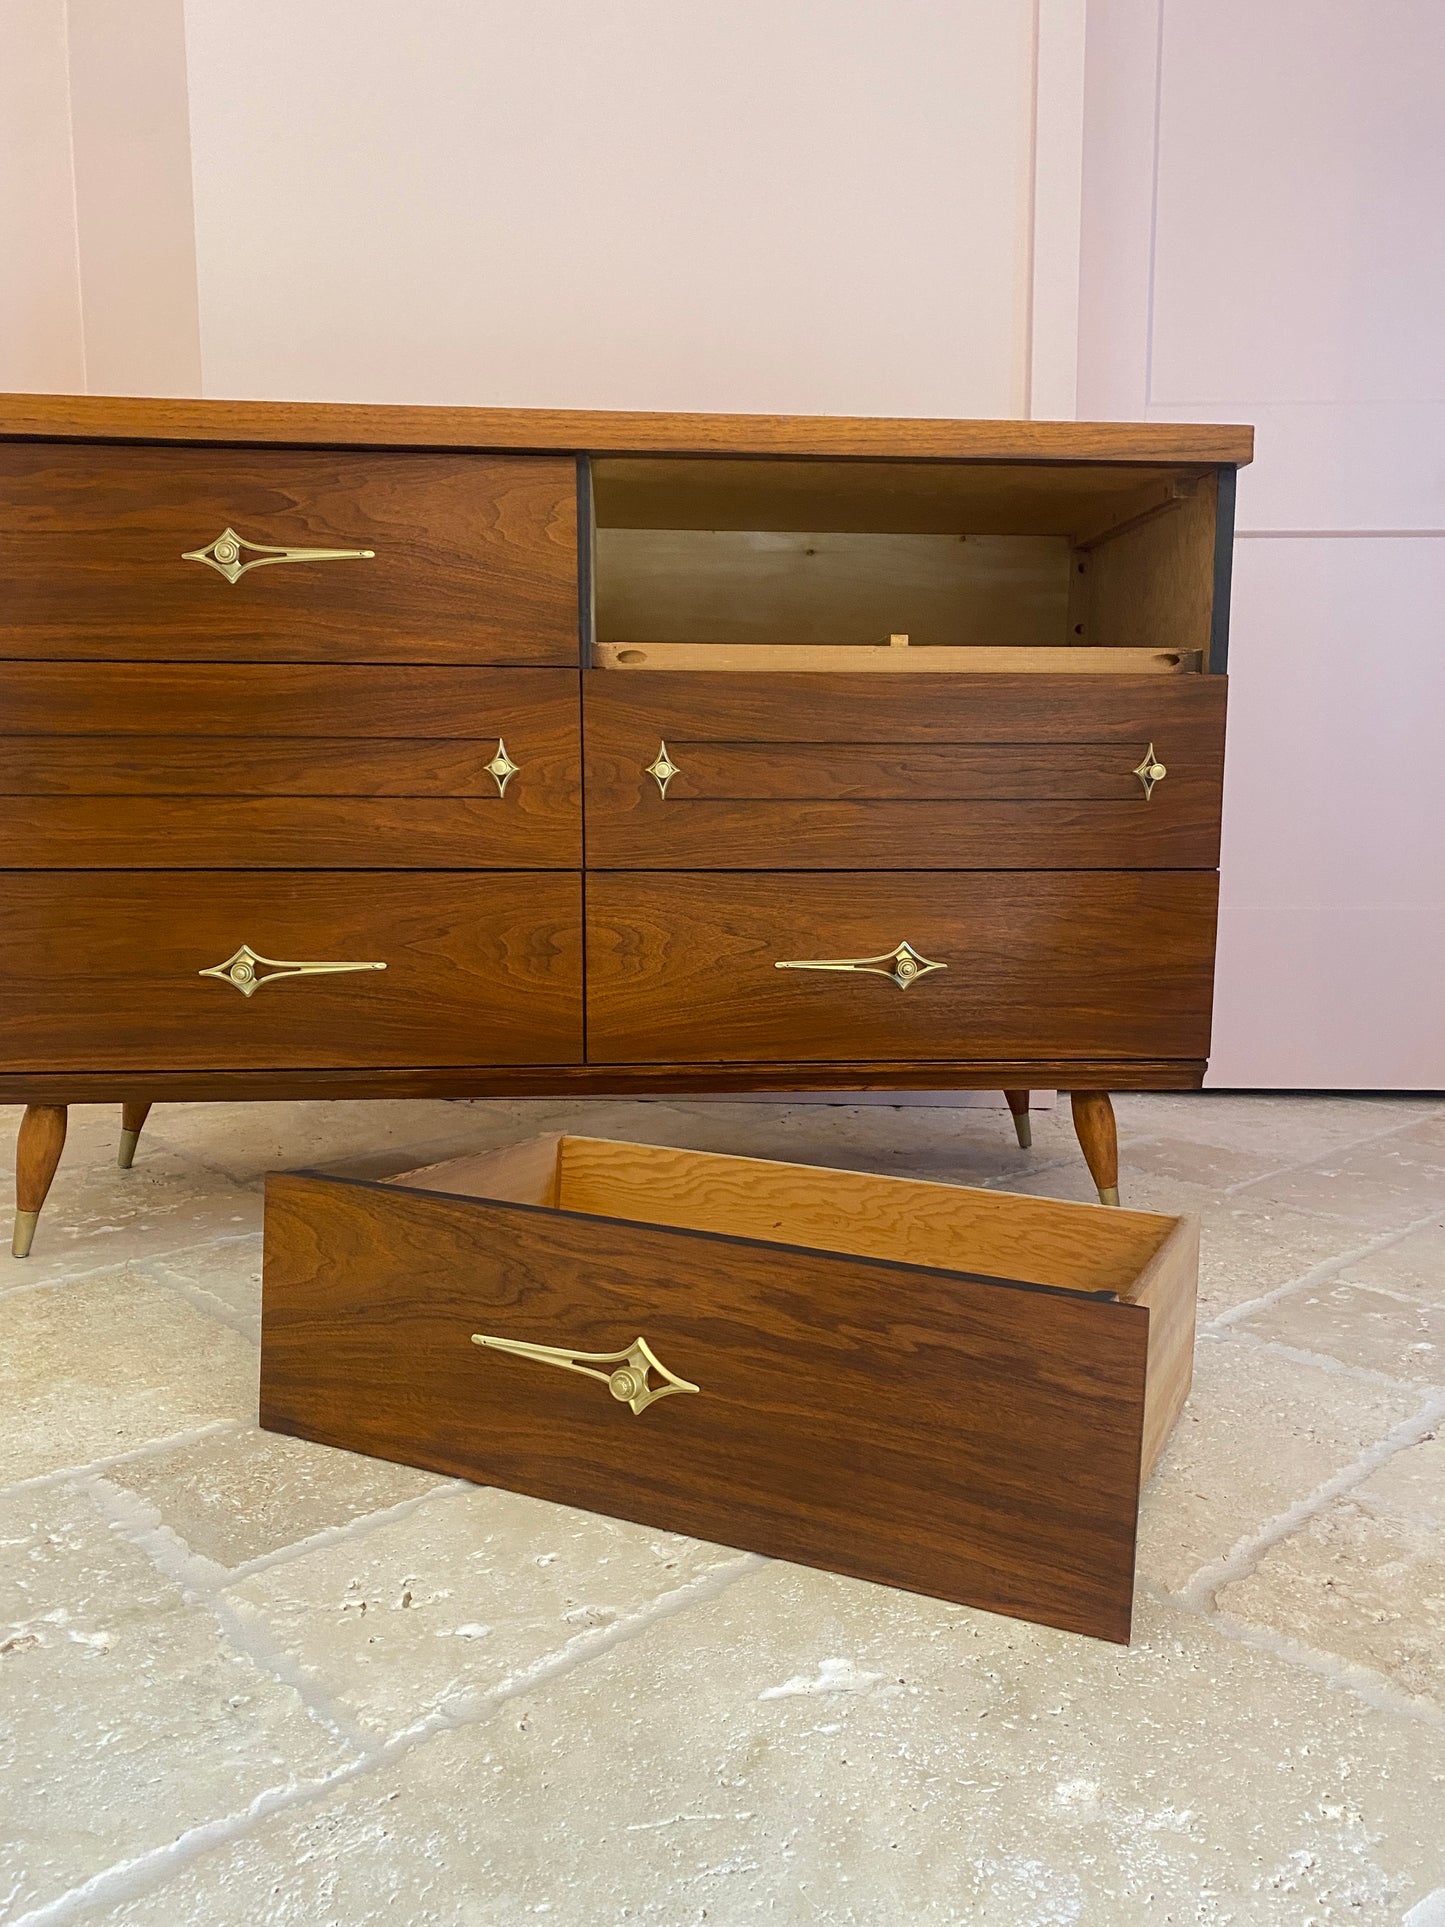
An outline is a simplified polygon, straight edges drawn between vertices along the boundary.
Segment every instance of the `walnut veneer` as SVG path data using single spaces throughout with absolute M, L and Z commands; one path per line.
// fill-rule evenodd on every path
M 1029 1086 L 1073 1089 L 1082 1144 L 1103 1195 L 1117 1184 L 1107 1090 L 1196 1085 L 1208 1055 L 1234 467 L 1250 456 L 1249 430 L 1224 427 L 621 415 L 16 396 L 0 402 L 0 869 L 0 1098 L 25 1101 L 16 1250 L 27 1250 L 75 1100 L 124 1103 L 123 1163 L 157 1098 L 1006 1086 L 1025 1137 Z

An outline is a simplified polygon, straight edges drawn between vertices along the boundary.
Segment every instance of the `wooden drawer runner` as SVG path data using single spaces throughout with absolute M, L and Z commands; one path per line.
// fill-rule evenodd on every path
M 0 755 L 0 868 L 577 868 L 582 860 L 577 671 L 554 669 L 134 665 L 98 674 L 84 666 L 0 664 L 0 699 L 9 720 Z
M 0 1068 L 8 1070 L 289 1069 L 576 1063 L 581 1061 L 581 888 L 577 875 L 273 873 L 254 875 L 177 871 L 136 873 L 93 871 L 54 876 L 11 873 L 0 896 Z M 372 967 L 295 975 L 294 967 L 321 963 Z M 249 993 L 245 947 L 260 956 Z
M 590 875 L 588 882 L 588 1056 L 595 1063 L 683 1062 L 1201 1058 L 1208 1053 L 1217 880 L 1210 872 L 974 872 L 945 875 L 917 871 L 891 875 Z M 871 961 L 873 970 L 777 968 L 777 964 Z M 891 956 L 904 943 L 933 970 Z
M 1129 1637 L 1138 1491 L 1189 1388 L 1198 1228 L 1185 1220 L 783 1164 L 571 1137 L 538 1140 L 411 1174 L 391 1186 L 278 1175 L 267 1180 L 261 1414 L 267 1428 L 1115 1640 Z M 640 1338 L 687 1388 L 640 1404 L 606 1379 Z M 514 1343 L 613 1356 L 592 1377 L 505 1350 Z M 645 1387 L 667 1383 L 649 1363 Z
M 1218 861 L 1225 702 L 1223 678 L 825 675 L 592 672 L 583 677 L 588 864 L 616 868 L 1213 868 Z
M 17 443 L 0 445 L 0 656 L 78 659 L 484 662 L 577 663 L 575 464 L 566 457 Z M 338 550 L 333 556 L 280 561 L 272 550 Z M 217 564 L 184 558 L 210 550 Z M 228 550 L 223 539 L 237 537 L 249 546 Z

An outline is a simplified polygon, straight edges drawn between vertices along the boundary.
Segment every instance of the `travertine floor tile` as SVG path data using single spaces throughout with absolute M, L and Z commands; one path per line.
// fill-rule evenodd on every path
M 147 1265 L 148 1276 L 200 1298 L 202 1309 L 209 1309 L 257 1344 L 260 1336 L 263 1244 L 260 1229 L 251 1234 L 171 1252 Z
M 0 1839 L 21 1838 L 0 1888 L 0 1922 L 114 1863 L 143 1857 L 206 1820 L 237 1836 L 131 1903 L 110 1889 L 74 1918 L 163 1927 L 478 1927 L 823 1923 L 827 1927 L 1305 1927 L 1398 1927 L 1445 1878 L 1436 1850 L 1442 1791 L 1445 1481 L 1437 1440 L 1404 1449 L 1219 1593 L 1235 1641 L 1147 1593 L 1151 1582 L 1202 1604 L 1218 1561 L 1422 1412 L 1445 1287 L 1445 1110 L 1438 1101 L 1179 1095 L 1119 1099 L 1126 1203 L 1203 1214 L 1202 1317 L 1240 1306 L 1321 1267 L 1326 1274 L 1203 1343 L 1194 1400 L 1143 1507 L 1137 1646 L 1129 1652 L 653 1533 L 254 1432 L 261 1172 L 310 1166 L 371 1176 L 561 1128 L 1092 1199 L 1066 1106 L 1034 1114 L 1035 1150 L 1018 1152 L 1007 1111 L 713 1102 L 156 1106 L 133 1174 L 114 1170 L 118 1107 L 79 1107 L 32 1262 L 0 1261 L 0 1289 L 64 1277 L 65 1285 L 0 1294 L 0 1479 L 139 1452 L 83 1488 L 127 1527 L 118 1536 L 62 1480 L 0 1506 L 0 1574 L 23 1589 L 0 1649 L 0 1725 L 53 1795 L 32 1815 L 0 1776 Z M 313 1782 L 356 1754 L 303 1710 L 301 1694 L 353 1735 L 432 1737 L 313 1800 Z M 1422 1702 L 1416 1721 L 1349 1687 L 1363 1667 Z M 267 1820 L 245 1814 L 257 1794 L 294 1785 L 301 1805 Z M 1350 1257 L 1433 1209 L 1433 1226 Z M 220 1418 L 224 1431 L 166 1444 Z
M 1398 1142 L 1415 1146 L 1428 1151 L 1445 1152 L 1445 1106 L 1413 1122 L 1399 1134 Z
M 255 1420 L 257 1365 L 255 1349 L 235 1332 L 150 1281 L 143 1267 L 129 1267 L 66 1285 L 53 1285 L 0 1298 L 0 1399 L 6 1416 L 0 1430 L 0 1486 L 122 1453 L 223 1419 Z
M 106 1526 L 84 1493 L 53 1487 L 0 1499 L 0 1675 L 8 1710 L 0 1725 L 0 1920 L 15 1920 L 112 1865 L 167 1845 L 188 1828 L 245 1810 L 263 1791 L 319 1780 L 356 1755 L 314 1720 L 294 1694 L 224 1643 L 212 1615 L 160 1577 L 146 1556 Z
M 226 1597 L 296 1661 L 365 1730 L 384 1740 L 438 1711 L 464 1706 L 545 1659 L 610 1628 L 704 1573 L 737 1560 L 731 1551 L 497 1490 L 473 1489 L 439 1497 L 400 1521 L 383 1525 L 364 1537 L 327 1546 L 266 1569 L 228 1589 Z
M 1285 1162 L 1280 1156 L 1199 1142 L 1182 1135 L 1137 1140 L 1124 1147 L 1122 1161 L 1126 1170 L 1216 1192 L 1271 1175 Z
M 1159 1176 L 1140 1170 L 1129 1162 L 1129 1155 L 1121 1153 L 1119 1180 L 1120 1199 L 1124 1208 L 1177 1215 L 1185 1212 L 1198 1215 L 1219 1202 L 1219 1193 L 1205 1186 Z M 989 1188 L 1029 1195 L 1097 1204 L 1097 1190 L 1081 1158 L 1076 1162 L 1053 1166 L 1036 1174 L 1011 1174 L 989 1183 Z
M 1188 1404 L 1144 1494 L 1139 1524 L 1138 1571 L 1141 1578 L 1178 1590 L 1202 1567 L 1225 1556 L 1238 1542 L 1307 1497 L 1421 1408 L 1420 1394 L 1402 1388 L 1397 1392 L 1353 1377 L 1272 1354 L 1242 1340 L 1201 1341 L 1196 1355 L 1194 1384 Z
M 1342 1221 L 1289 1210 L 1252 1208 L 1235 1195 L 1207 1205 L 1201 1213 L 1199 1316 L 1200 1324 L 1303 1277 L 1318 1266 L 1331 1264 L 1370 1241 L 1372 1234 Z
M 1445 1306 L 1412 1303 L 1360 1284 L 1334 1283 L 1294 1293 L 1237 1322 L 1234 1331 L 1271 1340 L 1424 1385 L 1445 1384 Z
M 1445 1305 L 1445 1208 L 1438 1221 L 1345 1266 L 1339 1275 L 1342 1282 L 1357 1283 L 1408 1296 L 1432 1305 Z
M 105 1927 L 155 1927 L 217 1919 L 295 1926 L 513 1927 L 536 1918 L 554 1927 L 752 1927 L 767 1920 L 821 1927 L 1165 1927 L 1392 1927 L 1438 1879 L 1436 1824 L 1445 1792 L 1445 1735 L 1408 1719 L 1362 1721 L 1358 1702 L 1328 1681 L 1159 1608 L 1144 1608 L 1137 1646 L 1125 1651 L 786 1566 L 772 1566 L 460 1733 L 443 1735 L 304 1813 L 280 1817 L 188 1868 L 165 1889 L 105 1913 Z
M 1119 1094 L 1113 1099 L 1121 1131 L 1140 1129 L 1267 1158 L 1275 1165 L 1314 1160 L 1384 1132 L 1401 1129 L 1433 1118 L 1441 1109 L 1439 1098 L 1427 1095 L 1378 1097 L 1366 1095 L 1298 1097 L 1291 1095 L 1215 1093 L 1207 1092 Z
M 1381 1673 L 1407 1694 L 1426 1697 L 1445 1713 L 1445 1433 L 1400 1452 L 1363 1483 L 1267 1553 L 1248 1577 L 1221 1590 L 1217 1602 L 1222 1613 L 1285 1633 L 1290 1639 Z
M 0 1297 L 9 1289 L 138 1261 L 205 1242 L 260 1230 L 260 1198 L 171 1152 L 124 1173 L 115 1167 L 113 1143 L 105 1159 L 88 1165 L 81 1159 L 63 1161 L 41 1216 L 30 1257 L 17 1261 L 10 1253 L 10 1216 L 0 1215 Z
M 251 1429 L 213 1436 L 152 1454 L 108 1471 L 107 1478 L 142 1499 L 189 1550 L 225 1568 L 236 1568 L 310 1537 L 439 1489 L 437 1476 L 315 1444 Z
M 1233 1193 L 1241 1203 L 1256 1209 L 1283 1206 L 1289 1209 L 1313 1211 L 1380 1232 L 1399 1227 L 1445 1207 L 1445 1150 L 1402 1143 L 1394 1136 L 1245 1187 Z

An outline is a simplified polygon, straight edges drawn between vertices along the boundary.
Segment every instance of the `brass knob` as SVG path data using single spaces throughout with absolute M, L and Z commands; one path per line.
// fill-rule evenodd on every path
M 1163 762 L 1158 759 L 1154 744 L 1151 741 L 1141 763 L 1132 772 L 1140 782 L 1147 800 L 1151 799 L 1153 787 L 1167 776 L 1167 768 Z

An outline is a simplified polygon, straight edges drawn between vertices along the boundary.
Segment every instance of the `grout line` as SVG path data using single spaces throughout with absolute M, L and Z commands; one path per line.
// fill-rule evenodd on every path
M 227 1644 L 263 1672 L 293 1692 L 310 1715 L 346 1745 L 365 1758 L 374 1749 L 365 1732 L 331 1696 L 323 1684 L 273 1639 L 257 1616 L 221 1596 L 217 1578 L 224 1580 L 224 1569 L 205 1556 L 194 1553 L 164 1520 L 156 1505 L 98 1475 L 80 1483 L 104 1521 L 149 1558 L 159 1573 L 178 1587 L 188 1603 L 209 1607 Z
M 151 1278 L 160 1288 L 173 1294 L 202 1314 L 241 1337 L 257 1349 L 260 1343 L 260 1313 L 259 1302 L 254 1315 L 249 1316 L 233 1307 L 217 1294 L 180 1276 L 163 1274 Z
M 205 1251 L 261 1237 L 259 1230 L 220 1234 L 209 1239 L 197 1240 L 159 1252 L 109 1261 L 81 1270 L 52 1274 L 0 1288 L 0 1301 L 48 1289 L 89 1281 L 114 1273 L 169 1261 L 193 1252 Z M 114 1238 L 124 1235 L 124 1228 L 115 1228 L 103 1233 L 93 1235 Z
M 1182 1594 L 1141 1580 L 1135 1590 L 1163 1604 L 1188 1612 L 1223 1638 L 1255 1648 L 1285 1662 L 1312 1672 L 1361 1699 L 1370 1709 L 1392 1717 L 1402 1717 L 1445 1733 L 1445 1711 L 1426 1699 L 1405 1693 L 1386 1676 L 1375 1669 L 1290 1638 L 1286 1634 L 1239 1619 L 1222 1610 L 1196 1610 Z
M 343 1525 L 323 1528 L 304 1538 L 231 1568 L 216 1567 L 218 1589 L 228 1589 L 256 1575 L 290 1563 L 293 1559 L 343 1543 L 366 1539 L 374 1532 L 444 1498 L 479 1488 L 466 1480 L 440 1480 L 428 1491 L 352 1519 Z
M 1413 1119 L 1403 1123 L 1397 1122 L 1383 1129 L 1351 1139 L 1311 1158 L 1304 1159 L 1225 1188 L 1225 1195 L 1234 1196 L 1257 1184 L 1263 1184 L 1289 1171 L 1310 1169 L 1327 1164 L 1330 1160 L 1347 1157 L 1363 1147 L 1379 1144 L 1390 1137 L 1412 1129 L 1421 1120 Z
M 82 1481 L 93 1475 L 102 1476 L 109 1470 L 159 1455 L 165 1452 L 219 1435 L 238 1432 L 253 1427 L 253 1421 L 246 1419 L 220 1419 L 201 1426 L 153 1440 L 125 1452 L 107 1456 L 79 1465 L 69 1465 L 0 1487 L 0 1498 Z
M 1356 1365 L 1331 1354 L 1259 1337 L 1253 1333 L 1229 1331 L 1224 1333 L 1208 1332 L 1200 1335 L 1208 1342 L 1223 1345 L 1242 1345 L 1286 1360 L 1357 1380 L 1382 1389 L 1412 1393 L 1419 1396 L 1437 1388 L 1445 1390 L 1445 1380 L 1405 1379 L 1372 1367 Z
M 1216 1611 L 1216 1593 L 1251 1574 L 1267 1552 L 1353 1489 L 1405 1449 L 1421 1442 L 1445 1419 L 1445 1393 L 1426 1397 L 1414 1414 L 1397 1425 L 1389 1433 L 1305 1497 L 1238 1541 L 1230 1551 L 1200 1568 L 1173 1597 L 1189 1609 L 1204 1614 Z
M 263 1821 L 279 1813 L 300 1812 L 317 1805 L 340 1788 L 367 1779 L 442 1734 L 481 1724 L 510 1701 L 547 1684 L 644 1635 L 656 1624 L 707 1603 L 770 1563 L 756 1554 L 739 1554 L 607 1627 L 580 1634 L 561 1649 L 506 1678 L 459 1710 L 438 1712 L 319 1780 L 265 1791 L 242 1812 L 199 1824 L 165 1845 L 108 1868 L 13 1922 L 11 1927 L 66 1927 L 101 1905 L 111 1906 L 154 1890 L 190 1863 L 249 1834 Z
M 1298 1276 L 1256 1297 L 1226 1309 L 1200 1329 L 1216 1336 L 1229 1329 L 1246 1317 L 1267 1308 L 1299 1291 L 1328 1282 L 1350 1267 L 1437 1222 L 1439 1215 L 1438 1209 L 1397 1229 L 1379 1234 L 1336 1256 L 1322 1261 Z

